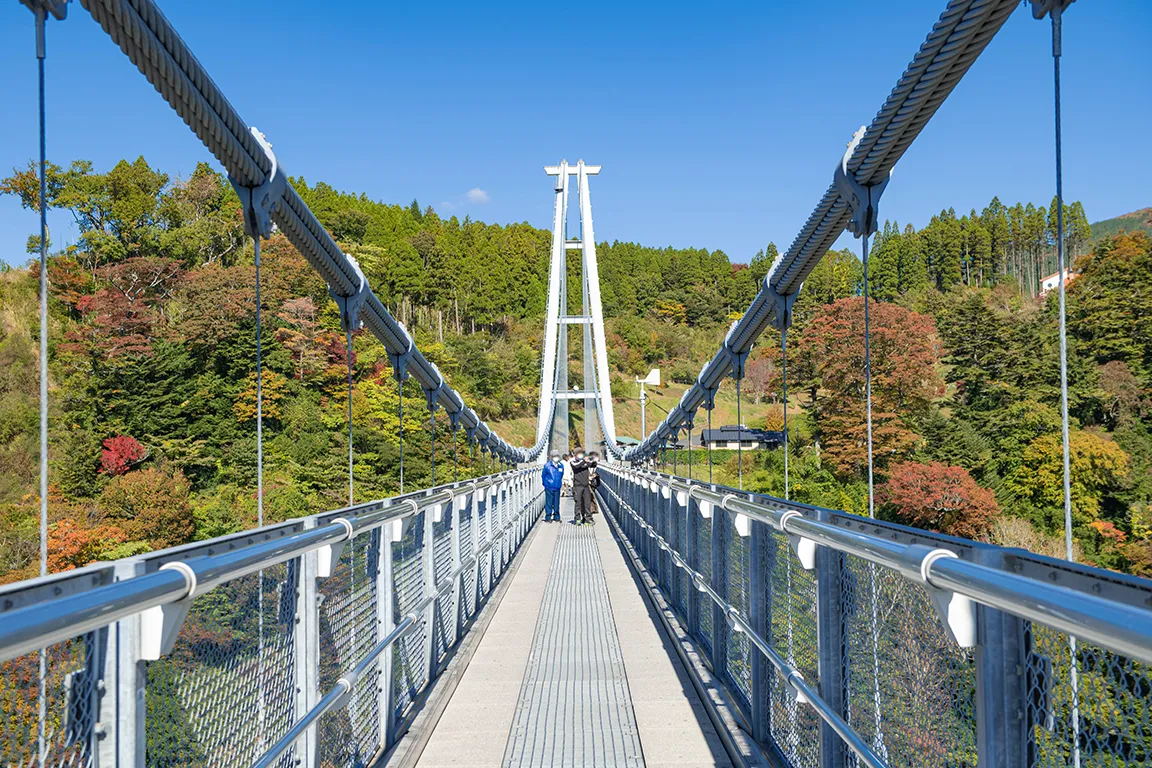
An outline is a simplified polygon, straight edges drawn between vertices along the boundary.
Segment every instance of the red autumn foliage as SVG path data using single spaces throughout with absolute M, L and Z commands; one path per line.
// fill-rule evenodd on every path
M 122 475 L 146 456 L 147 452 L 143 445 L 133 438 L 126 434 L 103 440 L 101 456 L 101 473 L 112 476 Z
M 161 318 L 162 304 L 172 297 L 183 276 L 179 263 L 171 259 L 152 257 L 138 257 L 103 267 L 97 273 L 100 288 L 90 295 L 80 296 L 75 305 L 83 321 L 67 335 L 66 351 L 97 356 L 108 360 L 127 355 L 146 354 L 150 351 L 154 327 Z
M 867 463 L 867 446 L 865 426 L 864 323 L 863 298 L 843 298 L 827 306 L 805 326 L 798 340 L 794 361 L 797 383 L 808 390 L 810 407 L 817 424 L 825 456 L 841 474 L 860 474 Z M 943 381 L 937 369 L 941 348 L 933 318 L 890 303 L 872 303 L 870 322 L 875 463 L 881 468 L 906 456 L 919 439 L 904 419 L 925 413 L 932 399 L 943 393 Z
M 877 488 L 877 501 L 910 525 L 968 538 L 976 538 L 985 533 L 1001 511 L 992 492 L 978 485 L 965 468 L 935 463 L 904 462 L 893 466 L 887 482 Z

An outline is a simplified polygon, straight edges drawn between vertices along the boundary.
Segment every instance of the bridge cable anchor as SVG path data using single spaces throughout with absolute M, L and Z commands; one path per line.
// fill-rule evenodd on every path
M 791 532 L 787 530 L 786 524 L 789 519 L 797 517 L 803 519 L 803 514 L 795 510 L 788 510 L 782 514 L 777 525 L 780 531 L 785 534 L 790 546 L 804 570 L 811 571 L 816 568 L 816 542 Z
M 976 603 L 969 597 L 934 585 L 931 580 L 931 568 L 933 563 L 941 559 L 960 557 L 954 552 L 941 548 L 932 548 L 922 545 L 909 545 L 901 557 L 903 574 L 924 588 L 937 614 L 941 624 L 952 640 L 961 648 L 975 648 L 977 637 Z
M 317 552 L 318 557 L 317 572 L 317 578 L 323 579 L 331 576 L 338 562 L 347 543 L 353 538 L 354 530 L 350 521 L 342 516 L 329 521 L 329 524 L 341 524 L 345 530 L 345 537 L 340 540 L 320 547 Z
M 161 566 L 160 570 L 178 571 L 183 575 L 188 589 L 184 596 L 174 601 L 149 608 L 140 613 L 140 659 L 147 661 L 157 661 L 171 651 L 190 610 L 197 587 L 197 577 L 193 568 L 184 561 L 175 561 Z

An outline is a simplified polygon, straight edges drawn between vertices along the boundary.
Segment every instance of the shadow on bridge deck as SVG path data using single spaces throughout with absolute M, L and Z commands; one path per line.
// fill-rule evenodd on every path
M 513 579 L 419 759 L 421 768 L 448 766 L 730 766 L 729 758 L 694 688 L 607 522 L 600 515 L 594 528 L 572 527 L 572 500 L 564 499 L 563 524 L 541 524 Z

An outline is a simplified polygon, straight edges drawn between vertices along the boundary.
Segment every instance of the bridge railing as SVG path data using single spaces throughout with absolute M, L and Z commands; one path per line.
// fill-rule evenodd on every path
M 7 766 L 106 765 L 365 765 L 393 744 L 412 716 L 414 702 L 436 677 L 510 561 L 543 506 L 533 471 L 519 470 L 466 481 L 16 584 L 0 590 L 0 762 Z M 38 657 L 46 647 L 48 690 L 43 714 L 37 713 Z
M 785 765 L 801 768 L 855 765 L 928 766 L 1137 766 L 1152 761 L 1152 582 L 1028 553 L 661 474 L 616 468 L 603 471 L 606 504 L 702 655 L 732 693 L 749 734 Z

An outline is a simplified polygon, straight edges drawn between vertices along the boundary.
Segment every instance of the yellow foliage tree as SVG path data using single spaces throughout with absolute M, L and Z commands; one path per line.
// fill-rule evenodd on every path
M 1077 431 L 1071 434 L 1070 455 L 1072 510 L 1074 528 L 1087 525 L 1099 518 L 1100 500 L 1106 492 L 1119 486 L 1128 474 L 1129 455 L 1114 443 L 1092 433 Z M 1055 531 L 1063 526 L 1063 470 L 1061 437 L 1055 434 L 1047 434 L 1036 438 L 1025 448 L 1020 466 L 1008 477 L 1008 488 L 1030 502 L 1041 512 L 1043 518 L 1040 522 L 1050 531 Z

